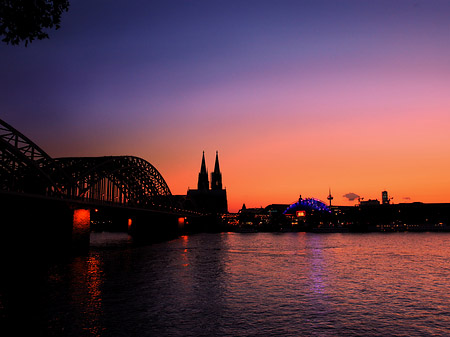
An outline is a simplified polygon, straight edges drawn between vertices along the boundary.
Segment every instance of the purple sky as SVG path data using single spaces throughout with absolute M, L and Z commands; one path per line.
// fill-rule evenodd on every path
M 52 156 L 136 155 L 148 160 L 160 170 L 174 193 L 184 193 L 188 186 L 195 187 L 202 151 L 206 151 L 209 169 L 213 169 L 214 150 L 219 150 L 224 180 L 233 208 L 245 201 L 250 206 L 274 202 L 290 202 L 300 193 L 325 199 L 330 185 L 336 192 L 336 202 L 343 203 L 342 195 L 351 192 L 375 198 L 385 188 L 394 191 L 399 199 L 441 200 L 450 183 L 435 181 L 428 192 L 423 185 L 408 185 L 409 180 L 404 180 L 403 163 L 414 164 L 415 153 L 406 149 L 418 147 L 416 124 L 427 128 L 427 132 L 419 131 L 425 153 L 432 153 L 433 165 L 443 165 L 442 171 L 427 171 L 429 175 L 443 176 L 449 162 L 450 140 L 441 134 L 449 128 L 450 56 L 450 1 L 319 1 L 139 1 L 73 0 L 68 13 L 64 13 L 60 30 L 50 32 L 50 40 L 36 41 L 27 47 L 0 46 L 0 116 L 33 140 Z M 392 176 L 374 173 L 368 177 L 352 171 L 353 167 L 374 167 L 373 163 L 365 159 L 356 141 L 367 143 L 376 161 L 392 160 Z M 382 156 L 377 145 L 388 137 L 394 150 Z M 342 160 L 350 164 L 345 168 L 329 149 L 330 144 L 339 147 Z M 321 157 L 305 150 L 312 146 L 317 147 Z M 396 165 L 396 151 L 406 156 Z M 333 164 L 327 168 L 332 174 L 323 169 L 325 162 Z M 284 180 L 276 176 L 285 171 Z M 312 178 L 314 172 L 320 172 L 320 177 Z M 407 177 L 417 180 L 422 174 Z M 412 190 L 425 192 L 414 195 Z

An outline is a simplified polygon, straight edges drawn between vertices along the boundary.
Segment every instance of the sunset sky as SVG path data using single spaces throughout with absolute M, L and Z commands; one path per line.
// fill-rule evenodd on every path
M 62 16 L 61 29 L 50 32 L 50 40 L 36 41 L 27 47 L 0 45 L 0 117 L 29 137 L 53 157 L 72 156 L 133 155 L 146 159 L 160 171 L 174 194 L 185 194 L 188 188 L 195 188 L 204 150 L 209 172 L 214 169 L 214 151 L 218 150 L 224 185 L 227 189 L 229 210 L 237 211 L 244 202 L 249 207 L 295 202 L 299 195 L 326 200 L 330 187 L 337 205 L 354 205 L 358 200 L 349 201 L 344 195 L 352 192 L 366 199 L 381 199 L 381 191 L 387 190 L 395 202 L 450 202 L 450 1 L 416 0 L 407 1 L 339 0 L 283 1 L 208 0 L 203 1 L 97 0 L 71 0 L 70 10 Z

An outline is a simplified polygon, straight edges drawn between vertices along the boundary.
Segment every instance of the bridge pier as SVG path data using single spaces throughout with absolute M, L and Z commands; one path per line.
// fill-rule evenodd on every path
M 89 250 L 90 240 L 90 216 L 91 210 L 84 208 L 75 208 L 73 211 L 72 232 L 71 239 L 71 251 L 76 254 L 81 253 L 85 253 Z
M 89 248 L 90 212 L 87 208 L 63 200 L 27 195 L 0 193 L 1 216 L 0 227 L 0 244 L 1 256 L 14 257 L 16 253 L 45 261 L 57 259 L 63 256 L 69 256 L 87 252 Z

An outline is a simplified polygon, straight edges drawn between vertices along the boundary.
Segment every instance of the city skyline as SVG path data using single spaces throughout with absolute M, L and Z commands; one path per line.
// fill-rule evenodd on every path
M 229 211 L 237 211 L 244 203 L 251 208 L 276 203 L 293 203 L 300 195 L 326 200 L 330 187 L 334 204 L 351 205 L 356 203 L 343 196 L 352 193 L 368 199 L 381 198 L 381 191 L 387 190 L 395 202 L 449 202 L 450 137 L 449 133 L 450 45 L 448 41 L 450 3 L 443 1 L 376 1 L 301 1 L 191 2 L 135 1 L 99 2 L 72 1 L 69 11 L 63 14 L 60 30 L 50 32 L 50 40 L 35 41 L 27 47 L 0 46 L 0 67 L 2 75 L 0 97 L 1 118 L 22 132 L 53 157 L 80 156 L 135 155 L 155 164 L 174 194 L 184 194 L 196 185 L 203 150 L 208 171 L 212 172 L 215 152 L 219 151 L 223 185 L 227 190 Z

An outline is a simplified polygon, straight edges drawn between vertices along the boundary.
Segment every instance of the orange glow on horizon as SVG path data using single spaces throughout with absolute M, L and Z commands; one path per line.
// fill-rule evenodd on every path
M 356 205 L 358 200 L 349 200 L 343 196 L 348 193 L 354 193 L 366 199 L 381 199 L 381 191 L 387 190 L 395 203 L 410 202 L 449 202 L 450 179 L 447 173 L 450 169 L 450 135 L 447 130 L 450 125 L 450 116 L 437 111 L 433 118 L 412 108 L 412 112 L 396 113 L 392 108 L 392 114 L 359 116 L 350 120 L 327 120 L 312 124 L 299 132 L 297 123 L 280 123 L 274 119 L 262 138 L 247 130 L 247 134 L 238 132 L 223 141 L 219 153 L 223 184 L 227 189 L 229 212 L 237 212 L 244 202 L 248 207 L 264 207 L 273 203 L 294 203 L 299 195 L 326 200 L 330 187 L 334 196 L 333 205 Z M 185 165 L 166 167 L 161 170 L 173 192 L 184 195 L 188 187 L 195 188 L 200 167 L 201 151 L 192 151 L 183 157 Z M 212 169 L 215 146 L 205 149 L 208 170 Z M 248 128 L 260 130 L 255 126 Z

